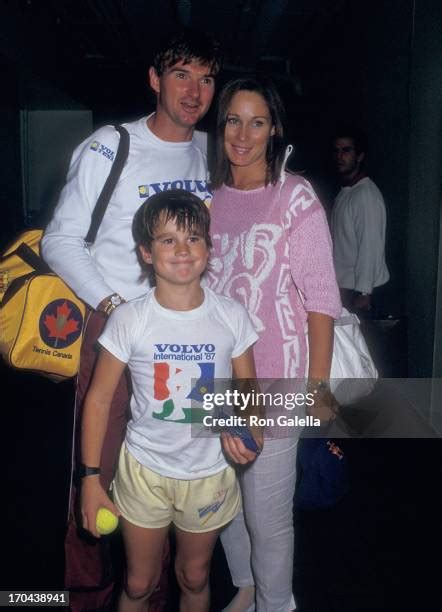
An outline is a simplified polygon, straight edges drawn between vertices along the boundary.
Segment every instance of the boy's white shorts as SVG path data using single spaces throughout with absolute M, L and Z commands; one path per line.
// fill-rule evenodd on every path
M 241 496 L 239 486 L 234 469 L 230 466 L 212 476 L 191 480 L 181 480 L 163 476 L 140 464 L 123 445 L 120 454 L 118 468 L 113 484 L 113 499 L 123 517 L 133 524 L 145 528 L 163 528 L 173 523 L 181 530 L 190 532 L 201 533 L 219 529 L 231 521 L 241 509 Z

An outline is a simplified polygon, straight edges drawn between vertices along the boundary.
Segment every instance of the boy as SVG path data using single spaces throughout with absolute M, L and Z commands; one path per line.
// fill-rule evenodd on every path
M 233 519 L 240 507 L 240 495 L 233 468 L 226 463 L 219 439 L 212 437 L 191 438 L 191 399 L 200 398 L 204 388 L 213 384 L 214 378 L 231 378 L 254 379 L 255 375 L 252 346 L 258 338 L 245 310 L 239 303 L 201 287 L 201 277 L 207 266 L 211 246 L 208 209 L 194 194 L 179 190 L 169 190 L 150 197 L 134 217 L 133 232 L 141 262 L 153 269 L 155 286 L 147 295 L 122 305 L 113 312 L 99 341 L 102 347 L 90 389 L 86 398 L 82 426 L 82 456 L 84 477 L 82 483 L 82 512 L 84 527 L 96 536 L 95 519 L 98 508 L 103 506 L 120 515 L 127 560 L 126 585 L 120 599 L 119 610 L 126 612 L 143 610 L 159 578 L 161 553 L 170 524 L 175 523 L 177 545 L 176 572 L 181 594 L 181 612 L 205 612 L 209 610 L 209 564 L 220 529 Z M 129 423 L 113 488 L 115 505 L 109 499 L 99 480 L 100 459 L 112 396 L 127 364 L 130 370 L 133 388 L 131 403 L 132 418 Z

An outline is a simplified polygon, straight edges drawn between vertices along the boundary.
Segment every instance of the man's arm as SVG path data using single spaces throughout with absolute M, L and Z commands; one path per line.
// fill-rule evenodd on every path
M 91 385 L 85 399 L 81 430 L 81 453 L 82 463 L 89 467 L 100 467 L 102 449 L 107 427 L 110 408 L 114 393 L 126 365 L 102 347 L 97 363 Z M 119 514 L 118 510 L 111 501 L 100 483 L 99 474 L 83 477 L 81 487 L 81 510 L 84 528 L 88 530 L 96 537 L 100 537 L 96 529 L 95 520 L 99 507 L 105 507 L 115 514 Z
M 74 151 L 65 186 L 62 191 L 53 217 L 45 231 L 41 244 L 42 256 L 48 264 L 71 288 L 79 297 L 95 308 L 106 298 L 114 293 L 114 288 L 110 287 L 99 272 L 84 240 L 89 229 L 92 213 L 99 195 L 112 167 L 112 160 L 99 152 L 94 143 L 105 143 L 108 150 L 115 153 L 118 147 L 119 137 L 113 127 L 106 126 L 95 133 Z
M 354 195 L 351 202 L 357 245 L 357 252 L 354 271 L 355 279 L 354 291 L 364 294 L 360 296 L 360 307 L 364 305 L 372 292 L 378 275 L 384 264 L 386 216 L 385 206 L 382 196 L 375 186 L 366 186 L 366 188 L 357 191 Z

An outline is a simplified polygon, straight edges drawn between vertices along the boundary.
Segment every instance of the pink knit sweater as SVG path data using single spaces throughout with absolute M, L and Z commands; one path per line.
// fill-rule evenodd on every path
M 305 336 L 306 311 L 320 312 L 336 318 L 340 315 L 341 305 L 333 267 L 331 243 L 326 218 L 322 207 L 309 182 L 298 176 L 287 174 L 284 182 L 248 191 L 244 191 L 225 186 L 215 192 L 211 207 L 211 231 L 214 247 L 207 276 L 210 287 L 218 292 L 239 300 L 247 308 L 260 338 L 254 349 L 258 378 L 286 378 L 303 377 L 305 373 L 307 348 Z M 306 300 L 303 306 L 296 288 L 300 290 Z

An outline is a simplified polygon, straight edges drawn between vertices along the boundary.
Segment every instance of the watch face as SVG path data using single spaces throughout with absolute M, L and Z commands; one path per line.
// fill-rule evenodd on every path
M 112 295 L 110 299 L 111 304 L 116 307 L 120 305 L 122 301 L 122 298 L 118 295 Z

